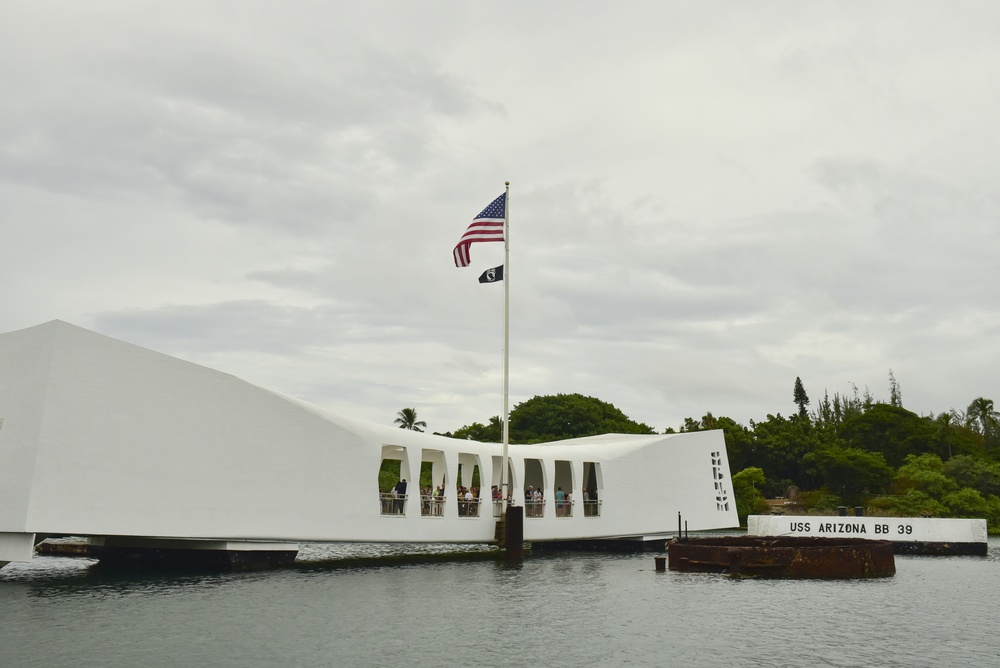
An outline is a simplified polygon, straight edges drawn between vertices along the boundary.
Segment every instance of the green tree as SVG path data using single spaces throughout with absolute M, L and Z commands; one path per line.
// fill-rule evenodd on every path
M 805 509 L 819 512 L 824 514 L 828 514 L 841 506 L 845 505 L 845 502 L 837 495 L 824 488 L 822 489 L 809 491 L 800 491 L 799 496 L 799 501 Z
M 943 457 L 944 455 L 943 451 L 947 450 L 947 457 L 949 460 L 952 456 L 952 443 L 954 436 L 954 417 L 952 413 L 940 413 L 935 420 L 935 436 L 940 444 L 940 450 Z
M 399 428 L 421 432 L 427 427 L 426 422 L 417 420 L 417 413 L 415 408 L 404 408 L 398 412 L 397 417 L 394 421 L 394 424 L 398 424 Z
M 824 486 L 840 496 L 848 503 L 854 505 L 865 501 L 868 495 L 884 492 L 888 489 L 894 473 L 881 453 L 868 451 L 850 447 L 826 446 L 804 456 L 808 463 L 814 467 Z
M 809 452 L 825 446 L 841 445 L 836 430 L 829 425 L 815 425 L 811 421 L 798 418 L 789 419 L 769 414 L 766 421 L 758 422 L 750 421 L 753 434 L 753 458 L 743 462 L 748 466 L 759 466 L 764 470 L 767 478 L 765 493 L 769 496 L 783 496 L 788 486 L 794 484 L 802 489 L 809 489 L 820 484 L 813 468 L 806 465 L 805 457 Z
M 690 432 L 723 428 L 719 418 L 715 418 L 711 412 L 707 412 L 699 421 L 689 417 L 685 418 L 680 430 L 682 432 Z M 720 418 L 724 420 L 729 418 Z
M 948 509 L 950 514 L 955 517 L 972 518 L 989 518 L 992 510 L 989 500 L 976 490 L 969 488 L 963 488 L 943 497 L 942 502 Z
M 993 400 L 982 397 L 978 397 L 970 404 L 966 412 L 967 418 L 971 427 L 984 438 L 986 449 L 992 449 L 1000 443 L 1000 413 L 995 410 Z
M 939 442 L 935 437 L 935 428 L 930 418 L 923 418 L 903 408 L 881 403 L 876 403 L 862 413 L 844 422 L 839 431 L 839 435 L 849 446 L 883 454 L 889 466 L 898 467 L 902 465 L 906 456 L 910 454 L 921 454 L 927 452 L 937 452 Z
M 948 509 L 939 501 L 931 497 L 924 492 L 916 490 L 912 490 L 903 495 L 892 497 L 884 497 L 870 501 L 869 505 L 888 515 L 893 515 L 907 517 L 932 516 L 944 516 L 948 514 Z
M 944 465 L 939 456 L 930 452 L 919 455 L 907 455 L 904 465 L 897 470 L 893 480 L 893 486 L 898 494 L 904 494 L 911 491 L 920 491 L 935 499 L 940 500 L 947 494 L 958 490 L 960 485 L 944 473 Z
M 985 495 L 995 495 L 1000 496 L 1000 464 L 967 455 L 957 455 L 943 464 L 943 473 L 955 481 L 959 487 L 966 487 L 974 489 Z
M 979 456 L 986 453 L 985 439 L 971 425 L 965 413 L 952 409 L 948 412 L 940 414 L 934 421 L 935 437 L 939 439 L 939 447 L 942 458 L 960 455 L 970 455 Z
M 732 476 L 732 482 L 736 503 L 737 512 L 741 525 L 745 525 L 747 516 L 753 514 L 759 514 L 766 513 L 768 509 L 768 504 L 759 488 L 765 484 L 765 476 L 762 469 L 755 467 L 751 467 L 742 470 Z
M 814 415 L 814 420 L 820 424 L 831 424 L 836 422 L 832 403 L 829 396 L 828 392 L 824 390 L 824 395 L 817 408 Z
M 889 371 L 890 397 L 890 405 L 898 407 L 902 407 L 901 388 L 896 380 L 892 368 Z
M 798 407 L 798 416 L 804 418 L 808 416 L 806 407 L 810 402 L 801 380 L 800 377 L 796 377 L 793 392 L 793 398 L 794 402 Z
M 797 425 L 781 416 L 768 414 L 766 420 L 758 423 L 750 420 L 755 444 L 755 456 L 752 465 L 762 468 L 766 474 L 765 494 L 772 497 L 783 495 L 789 481 L 808 489 L 809 483 L 805 482 L 802 467 L 802 458 L 808 450 L 808 445 Z
M 379 490 L 383 493 L 389 492 L 401 478 L 401 460 L 384 459 L 381 463 L 378 477 L 379 483 Z
M 456 430 L 454 434 L 444 434 L 456 438 L 491 443 L 499 443 L 502 439 L 502 424 L 498 415 L 491 417 L 488 425 L 484 425 L 478 422 L 468 425 Z
M 639 434 L 655 434 L 654 430 L 646 424 L 633 421 L 612 404 L 580 394 L 559 394 L 546 396 L 536 396 L 518 405 L 510 413 L 510 438 L 512 442 L 525 443 L 534 443 L 610 433 Z
M 839 425 L 847 421 L 864 413 L 870 400 L 867 389 L 864 400 L 859 394 L 857 384 L 851 384 L 852 391 L 851 395 L 835 393 L 832 402 L 832 422 Z

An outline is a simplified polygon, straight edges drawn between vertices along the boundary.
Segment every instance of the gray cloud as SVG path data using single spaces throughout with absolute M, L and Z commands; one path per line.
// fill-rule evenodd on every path
M 504 261 L 501 244 L 473 246 L 473 268 L 454 269 L 450 250 L 474 215 L 511 181 L 511 403 L 549 392 L 583 392 L 613 402 L 634 418 L 662 429 L 709 410 L 745 421 L 792 410 L 791 386 L 800 375 L 813 399 L 857 385 L 883 395 L 890 367 L 902 385 L 905 405 L 923 414 L 961 406 L 979 395 L 1000 398 L 996 378 L 996 259 L 1000 248 L 995 82 L 1000 71 L 1000 49 L 993 35 L 1000 10 L 984 3 L 753 3 L 582 5 L 575 11 L 527 3 L 508 13 L 477 5 L 180 3 L 151 7 L 109 0 L 56 6 L 14 2 L 0 24 L 0 216 L 6 248 L 0 282 L 15 292 L 0 318 L 3 332 L 60 318 L 367 419 L 390 422 L 401 406 L 415 406 L 433 430 L 449 430 L 499 413 L 502 287 L 478 285 L 477 274 Z

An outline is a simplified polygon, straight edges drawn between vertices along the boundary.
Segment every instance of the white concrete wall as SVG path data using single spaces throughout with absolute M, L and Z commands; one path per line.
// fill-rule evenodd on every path
M 750 515 L 748 519 L 748 536 L 803 536 L 837 538 L 860 538 L 898 542 L 966 543 L 986 543 L 988 539 L 986 519 L 877 517 L 873 516 L 832 516 Z
M 187 538 L 319 541 L 490 542 L 495 534 L 489 490 L 500 445 L 464 441 L 346 419 L 300 401 L 259 388 L 233 376 L 124 343 L 57 321 L 0 337 L 0 483 L 0 532 L 49 534 L 163 536 Z M 525 520 L 526 540 L 654 534 L 675 530 L 679 511 L 693 530 L 737 526 L 734 498 L 726 511 L 717 508 L 710 453 L 725 452 L 721 431 L 659 436 L 605 436 L 533 446 L 510 445 L 516 481 L 523 481 L 525 458 L 542 459 L 548 483 L 546 518 Z M 406 517 L 382 516 L 378 495 L 378 472 L 384 446 L 406 447 L 410 498 Z M 444 517 L 421 517 L 418 494 L 422 450 L 441 450 L 449 479 Z M 455 493 L 459 461 L 469 462 L 478 454 L 483 502 L 479 518 L 458 517 Z M 577 487 L 570 492 L 576 503 L 574 517 L 556 518 L 552 485 L 556 458 L 571 462 Z M 583 517 L 581 487 L 584 461 L 600 462 L 604 483 L 600 518 Z M 523 501 L 521 487 L 515 487 L 515 500 Z M 729 483 L 728 460 L 723 475 Z

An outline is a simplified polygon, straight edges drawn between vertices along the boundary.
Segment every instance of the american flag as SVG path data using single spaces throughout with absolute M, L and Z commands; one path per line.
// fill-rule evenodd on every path
M 471 243 L 504 241 L 505 198 L 506 194 L 501 194 L 482 211 L 476 216 L 454 249 L 453 254 L 456 267 L 465 267 L 470 265 L 470 256 L 469 252 Z

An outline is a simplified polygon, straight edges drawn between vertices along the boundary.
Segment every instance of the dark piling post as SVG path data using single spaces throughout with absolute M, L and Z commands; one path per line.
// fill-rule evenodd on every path
M 524 555 L 523 532 L 523 525 L 524 521 L 523 508 L 518 506 L 508 505 L 506 510 L 505 533 L 505 545 L 506 557 L 508 561 L 517 562 L 523 561 Z
M 846 516 L 847 514 L 847 510 L 846 506 L 838 506 L 838 515 L 842 517 Z
M 860 517 L 864 516 L 864 507 L 860 506 L 858 506 L 854 508 L 855 516 Z

